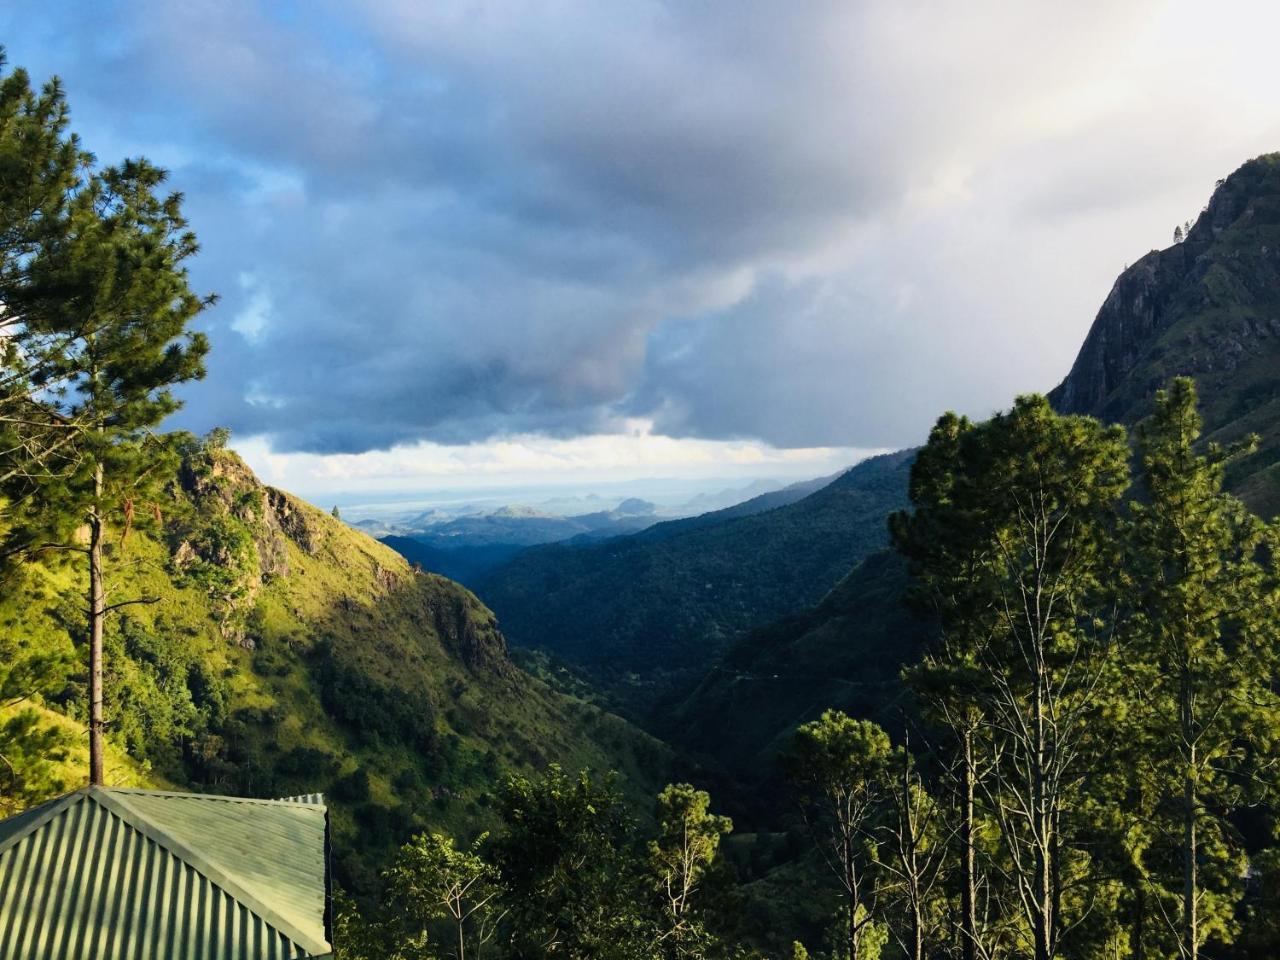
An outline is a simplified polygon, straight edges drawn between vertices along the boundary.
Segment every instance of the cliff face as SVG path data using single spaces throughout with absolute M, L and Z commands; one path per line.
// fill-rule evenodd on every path
M 1253 506 L 1268 515 L 1280 507 L 1280 319 L 1280 154 L 1270 154 L 1248 162 L 1220 184 L 1183 243 L 1147 254 L 1119 277 L 1099 312 L 1068 376 L 1049 396 L 1058 409 L 1133 425 L 1149 412 L 1152 395 L 1179 374 L 1194 376 L 1200 386 L 1208 435 L 1215 440 L 1231 440 L 1254 431 L 1263 437 L 1262 451 L 1234 469 L 1230 482 Z

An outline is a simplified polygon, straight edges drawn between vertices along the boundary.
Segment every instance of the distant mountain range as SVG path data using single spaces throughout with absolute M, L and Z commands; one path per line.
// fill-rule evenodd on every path
M 528 547 L 543 544 L 583 545 L 648 530 L 647 536 L 662 538 L 684 530 L 736 516 L 745 516 L 795 502 L 831 482 L 835 475 L 795 483 L 779 489 L 776 481 L 759 480 L 742 487 L 701 494 L 674 511 L 638 497 L 624 499 L 611 509 L 565 516 L 523 505 L 506 506 L 490 512 L 451 516 L 429 511 L 394 526 L 368 519 L 353 524 L 430 571 L 470 585 L 492 569 L 507 562 Z M 685 517 L 684 513 L 695 505 L 722 504 L 727 500 L 731 504 L 715 511 Z M 678 519 L 662 521 L 674 513 Z

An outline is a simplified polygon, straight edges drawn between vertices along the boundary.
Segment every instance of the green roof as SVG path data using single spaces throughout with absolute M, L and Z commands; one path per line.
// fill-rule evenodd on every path
M 326 808 L 313 797 L 278 801 L 95 787 L 89 786 L 0 823 L 0 960 L 187 960 L 289 960 L 330 956 L 326 920 L 327 898 Z

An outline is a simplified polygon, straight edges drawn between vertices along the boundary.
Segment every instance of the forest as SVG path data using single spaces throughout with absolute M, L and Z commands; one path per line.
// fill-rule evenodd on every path
M 1150 412 L 1134 430 L 1058 410 L 1042 395 L 1025 395 L 984 422 L 944 413 L 911 463 L 908 505 L 890 515 L 884 534 L 849 529 L 851 543 L 889 541 L 910 572 L 903 603 L 926 640 L 900 672 L 900 694 L 871 717 L 830 709 L 798 725 L 772 758 L 777 805 L 751 814 L 753 836 L 778 839 L 762 867 L 733 833 L 741 797 L 718 804 L 720 777 L 670 755 L 623 722 L 521 673 L 477 601 L 422 571 L 395 567 L 357 534 L 233 473 L 223 430 L 201 439 L 160 428 L 178 406 L 175 389 L 202 376 L 209 345 L 196 320 L 216 299 L 192 289 L 187 265 L 199 247 L 162 170 L 142 158 L 103 167 L 71 131 L 64 92 L 10 69 L 0 82 L 0 597 L 8 618 L 0 643 L 0 809 L 15 813 L 65 787 L 72 740 L 84 729 L 89 781 L 101 784 L 111 763 L 199 788 L 322 788 L 336 792 L 347 859 L 339 864 L 334 936 L 343 959 L 830 957 L 834 960 L 1264 958 L 1280 955 L 1280 530 L 1226 490 L 1228 474 L 1271 438 L 1205 441 L 1195 379 L 1173 376 L 1152 392 Z M 346 579 L 310 621 L 297 594 L 281 600 L 271 585 L 342 567 L 322 560 L 339 543 L 370 570 L 368 606 Z M 179 647 L 153 613 L 173 599 L 136 571 L 148 563 L 209 607 Z M 373 611 L 394 611 L 437 647 L 383 650 L 385 676 L 338 648 L 393 635 Z M 334 731 L 321 749 L 295 730 L 287 757 L 269 741 L 288 726 L 289 703 L 317 709 Z M 413 660 L 451 692 L 387 684 Z M 459 794 L 441 786 L 451 764 L 467 767 L 465 809 L 441 815 Z M 19 626 L 43 597 L 57 643 Z M 621 776 L 600 765 L 627 753 L 632 772 Z M 532 718 L 521 731 L 500 727 L 524 708 Z M 613 753 L 581 731 L 605 726 Z

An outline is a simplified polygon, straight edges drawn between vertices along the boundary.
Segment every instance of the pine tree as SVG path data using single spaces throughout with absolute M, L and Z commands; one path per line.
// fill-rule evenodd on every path
M 942 622 L 943 640 L 917 684 L 964 736 L 961 747 L 975 754 L 960 765 L 1000 832 L 1002 869 L 1010 879 L 1032 956 L 1044 960 L 1059 955 L 1067 933 L 1077 927 L 1066 889 L 1097 892 L 1089 850 L 1097 843 L 1085 796 L 1091 766 L 1102 761 L 1105 705 L 1116 662 L 1109 585 L 1116 566 L 1113 547 L 1117 504 L 1128 483 L 1127 448 L 1122 428 L 1105 428 L 1090 418 L 1058 416 L 1042 396 L 1019 397 L 1012 410 L 974 427 L 951 415 L 942 418 L 913 469 L 911 493 L 916 512 L 894 518 L 892 532 Z M 964 942 L 975 941 L 972 898 L 973 870 L 967 866 Z M 961 827 L 972 832 L 975 815 L 966 811 Z M 943 693 L 948 676 L 960 683 Z M 1095 924 L 1088 934 L 1103 935 L 1103 925 Z
M 26 71 L 17 68 L 0 80 L 0 455 L 0 481 L 16 487 L 15 481 L 35 481 L 68 468 L 69 459 L 60 455 L 66 443 L 67 425 L 34 396 L 33 380 L 40 377 L 46 389 L 55 384 L 54 371 L 39 368 L 43 358 L 28 356 L 22 336 L 26 319 L 23 302 L 31 283 L 31 261 L 38 251 L 70 227 L 65 208 L 90 159 L 68 128 L 68 106 L 60 84 L 55 78 L 38 91 L 32 88 Z M 0 505 L 0 536 L 4 531 L 15 508 L 13 488 Z M 0 71 L 6 63 L 0 47 Z
M 161 193 L 165 172 L 139 159 L 99 172 L 72 191 L 63 214 L 63 227 L 42 237 L 9 301 L 22 321 L 13 334 L 26 396 L 62 428 L 56 470 L 11 470 L 23 451 L 0 462 L 0 476 L 9 474 L 6 496 L 20 506 L 7 533 L 9 549 L 61 549 L 83 556 L 87 569 L 86 615 L 89 652 L 90 781 L 100 784 L 103 772 L 102 644 L 105 618 L 110 611 L 148 598 L 110 598 L 105 568 L 109 526 L 115 526 L 120 542 L 143 521 L 166 462 L 173 462 L 173 442 L 152 432 L 178 405 L 172 386 L 202 376 L 207 340 L 188 325 L 212 301 L 191 291 L 184 263 L 198 250 L 181 212 L 181 195 Z
M 30 283 L 29 264 L 41 245 L 65 226 L 64 212 L 69 195 L 88 159 L 68 127 L 67 103 L 56 79 L 34 90 L 25 71 L 16 69 L 0 78 L 0 545 L 22 504 L 13 500 L 15 487 L 57 473 L 66 461 L 58 456 L 65 443 L 66 428 L 33 398 L 20 340 L 23 318 L 19 305 L 21 291 Z M 0 817 L 58 788 L 49 778 L 51 761 L 64 751 L 63 734 L 37 723 L 34 711 L 22 708 L 0 723 Z M 47 651 L 32 650 L 22 636 L 0 636 L 0 706 L 15 708 L 36 694 L 51 693 L 64 665 Z M 12 588 L 23 573 L 6 562 L 14 557 L 0 549 L 0 587 Z M 0 74 L 7 63 L 0 48 Z
M 1197 448 L 1201 425 L 1193 380 L 1181 378 L 1156 396 L 1155 411 L 1139 433 L 1145 499 L 1132 505 L 1131 563 L 1140 587 L 1132 677 L 1142 741 L 1149 751 L 1144 768 L 1154 783 L 1163 830 L 1147 854 L 1147 868 L 1177 905 L 1163 908 L 1182 957 L 1194 960 L 1209 937 L 1230 942 L 1244 861 L 1228 816 L 1249 795 L 1248 784 L 1270 782 L 1250 767 L 1267 759 L 1280 727 L 1273 681 L 1277 666 L 1276 609 L 1263 590 L 1263 571 L 1257 558 L 1265 527 L 1238 500 L 1223 492 L 1224 471 L 1230 460 L 1253 450 L 1254 437 L 1226 449 L 1212 443 L 1201 452 Z

